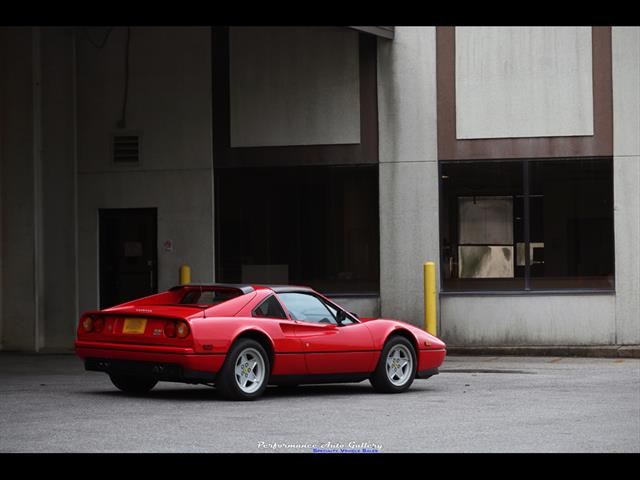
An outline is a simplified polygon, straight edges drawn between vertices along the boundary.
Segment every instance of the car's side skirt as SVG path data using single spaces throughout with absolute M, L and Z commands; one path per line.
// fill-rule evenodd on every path
M 269 384 L 280 385 L 303 384 L 345 383 L 352 383 L 364 381 L 371 376 L 371 372 L 361 372 L 357 373 L 344 373 L 322 374 L 290 375 L 272 375 L 269 380 Z

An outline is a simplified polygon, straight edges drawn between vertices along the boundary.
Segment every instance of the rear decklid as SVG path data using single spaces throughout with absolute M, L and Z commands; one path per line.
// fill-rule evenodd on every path
M 146 305 L 144 306 L 125 306 L 115 307 L 100 311 L 90 311 L 83 314 L 78 330 L 78 339 L 82 341 L 152 345 L 177 346 L 186 347 L 194 345 L 191 333 L 184 338 L 170 337 L 165 333 L 166 324 L 184 322 L 189 324 L 191 320 L 202 317 L 204 313 L 203 309 L 196 307 L 160 306 Z M 99 332 L 95 329 L 89 332 L 84 331 L 82 324 L 86 317 L 91 317 L 95 323 L 98 319 L 103 322 Z
M 251 286 L 230 284 L 196 285 L 195 284 L 177 286 L 163 292 L 98 311 L 85 312 L 81 317 L 77 332 L 79 341 L 188 347 L 193 345 L 192 321 L 210 316 L 233 316 L 256 294 Z M 91 325 L 99 325 L 99 328 L 84 328 L 85 320 Z M 189 333 L 180 339 L 182 333 L 186 328 Z
M 143 305 L 141 306 L 118 306 L 109 308 L 96 313 L 103 315 L 111 315 L 138 316 L 157 317 L 190 320 L 188 319 L 203 317 L 204 308 L 193 305 Z

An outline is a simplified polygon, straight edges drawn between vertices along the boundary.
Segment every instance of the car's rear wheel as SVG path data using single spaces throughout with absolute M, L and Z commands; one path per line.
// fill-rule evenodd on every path
M 269 357 L 264 348 L 260 343 L 252 339 L 245 338 L 238 341 L 232 346 L 220 371 L 216 383 L 216 388 L 224 398 L 236 400 L 253 400 L 261 396 L 267 386 L 270 373 L 270 366 Z
M 373 375 L 371 376 L 370 381 L 376 391 L 384 393 L 398 393 L 406 391 L 414 381 L 417 367 L 415 350 L 411 342 L 404 337 L 398 336 L 393 336 L 386 343 L 381 354 L 378 365 Z
M 109 374 L 110 378 L 113 384 L 119 389 L 128 393 L 141 394 L 146 393 L 153 389 L 157 383 L 157 380 L 150 378 L 119 374 Z

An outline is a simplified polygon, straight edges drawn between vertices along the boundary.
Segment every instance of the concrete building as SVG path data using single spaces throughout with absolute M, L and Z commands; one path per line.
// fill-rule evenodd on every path
M 193 282 L 308 283 L 362 316 L 385 316 L 423 324 L 422 263 L 431 260 L 438 266 L 438 332 L 449 344 L 463 346 L 640 345 L 640 28 L 634 27 L 228 27 L 1 27 L 0 34 L 0 346 L 1 350 L 44 351 L 71 349 L 80 313 L 176 285 L 180 264 L 191 265 Z

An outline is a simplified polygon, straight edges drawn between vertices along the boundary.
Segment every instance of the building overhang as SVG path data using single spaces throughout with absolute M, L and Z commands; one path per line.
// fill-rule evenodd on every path
M 380 37 L 391 40 L 393 40 L 395 33 L 395 26 L 349 26 L 348 28 L 354 29 L 359 31 Z

